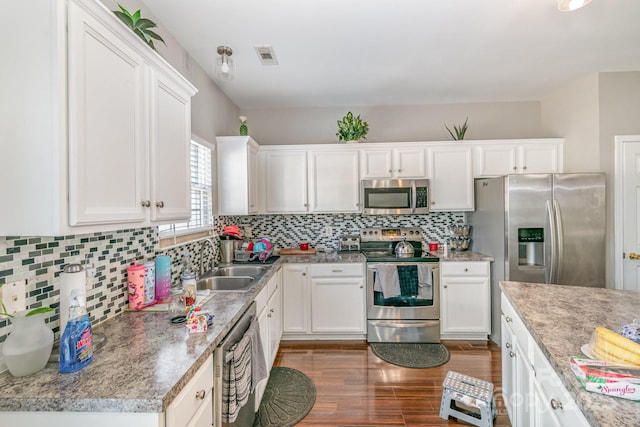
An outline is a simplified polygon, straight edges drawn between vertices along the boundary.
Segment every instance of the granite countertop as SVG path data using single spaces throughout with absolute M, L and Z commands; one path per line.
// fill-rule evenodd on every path
M 575 355 L 582 355 L 580 347 L 588 342 L 596 326 L 603 326 L 614 330 L 640 316 L 640 292 L 612 290 L 608 289 L 513 282 L 501 282 L 501 289 L 517 311 L 532 336 L 591 425 L 604 427 L 637 426 L 640 419 L 640 405 L 632 401 L 585 391 L 571 370 L 569 358 Z
M 494 261 L 494 257 L 471 251 L 449 251 L 448 255 L 445 256 L 441 248 L 440 250 L 436 251 L 429 251 L 429 254 L 439 257 L 441 262 L 481 262 L 485 261 L 492 262 Z
M 48 363 L 43 371 L 24 377 L 14 377 L 7 371 L 0 373 L 0 411 L 51 411 L 102 412 L 136 412 L 159 413 L 164 411 L 208 358 L 261 290 L 284 263 L 341 263 L 364 262 L 364 257 L 360 253 L 346 254 L 329 254 L 281 256 L 252 289 L 246 292 L 218 292 L 201 307 L 215 314 L 213 323 L 206 333 L 189 334 L 185 326 L 171 325 L 166 312 L 140 311 L 126 311 L 94 327 L 94 332 L 104 334 L 107 338 L 104 347 L 96 351 L 92 363 L 78 372 L 70 374 L 59 374 L 57 363 Z

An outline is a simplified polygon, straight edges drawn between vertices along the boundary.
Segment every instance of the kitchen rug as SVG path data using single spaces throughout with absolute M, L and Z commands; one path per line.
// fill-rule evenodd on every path
M 448 362 L 450 357 L 448 349 L 443 345 L 439 343 L 369 343 L 374 354 L 386 362 L 399 366 L 411 368 L 428 368 L 440 366 Z
M 315 403 L 316 395 L 316 388 L 311 379 L 303 373 L 295 369 L 283 367 L 274 367 L 271 371 L 263 397 L 255 418 L 254 427 L 287 427 L 295 425 L 309 413 Z

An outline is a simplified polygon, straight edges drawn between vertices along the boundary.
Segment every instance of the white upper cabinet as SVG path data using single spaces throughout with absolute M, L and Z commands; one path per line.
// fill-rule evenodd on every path
M 359 193 L 359 154 L 357 150 L 343 150 L 329 151 L 313 150 L 308 153 L 309 167 L 309 191 L 310 211 L 326 213 L 339 212 L 360 212 Z
M 244 136 L 217 137 L 217 172 L 218 194 L 218 215 L 244 215 L 259 213 L 258 198 L 258 144 L 250 137 Z
M 274 149 L 262 147 L 260 155 L 263 163 L 265 209 L 265 213 L 304 213 L 315 212 L 322 213 L 359 212 L 359 158 L 357 150 L 335 150 L 315 149 L 303 150 L 278 147 Z
M 384 178 L 425 178 L 427 174 L 425 156 L 425 149 L 422 147 L 405 147 L 401 148 L 366 148 L 361 150 L 361 179 Z
M 559 173 L 563 171 L 563 139 L 547 139 L 543 140 L 484 141 L 474 147 L 474 177 L 504 176 L 510 174 L 541 173 Z
M 453 143 L 445 146 L 433 146 L 428 148 L 430 180 L 430 211 L 469 211 L 474 209 L 474 189 L 472 163 L 472 151 L 470 146 Z
M 302 150 L 274 150 L 261 152 L 263 156 L 265 176 L 264 182 L 265 186 L 265 213 L 304 213 L 308 212 L 307 161 L 307 152 Z
M 2 109 L 12 108 L 3 140 L 12 142 L 2 147 L 2 155 L 11 159 L 4 171 L 11 180 L 2 180 L 0 186 L 5 202 L 12 206 L 12 213 L 0 215 L 0 235 L 64 235 L 152 225 L 188 218 L 190 214 L 189 156 L 191 99 L 196 89 L 116 18 L 101 2 L 84 0 L 57 1 L 47 2 L 20 2 L 13 8 L 18 16 L 30 16 L 30 22 L 42 30 L 15 40 L 15 53 L 6 58 L 13 64 L 5 80 L 22 91 L 3 90 Z M 2 26 L 5 38 L 20 32 L 19 23 Z

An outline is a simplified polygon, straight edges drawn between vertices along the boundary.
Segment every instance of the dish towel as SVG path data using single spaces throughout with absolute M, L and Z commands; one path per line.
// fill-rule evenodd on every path
M 418 297 L 423 299 L 433 300 L 433 292 L 432 267 L 427 264 L 418 264 Z
M 263 346 L 260 335 L 259 323 L 256 317 L 254 317 L 251 322 L 249 327 L 246 333 L 249 337 L 251 341 L 251 363 L 252 365 L 251 392 L 253 392 L 257 384 L 268 376 L 267 366 L 264 353 Z
M 385 299 L 402 295 L 401 294 L 400 283 L 396 265 L 388 264 L 381 264 L 376 266 L 376 273 L 374 281 L 374 291 L 382 292 L 383 296 Z
M 251 343 L 251 336 L 245 333 L 242 339 L 232 347 L 231 351 L 233 354 L 232 360 L 224 366 L 226 371 L 223 376 L 222 418 L 225 423 L 233 423 L 236 419 L 242 406 L 246 404 L 250 396 L 251 390 L 252 367 L 251 358 L 252 354 Z

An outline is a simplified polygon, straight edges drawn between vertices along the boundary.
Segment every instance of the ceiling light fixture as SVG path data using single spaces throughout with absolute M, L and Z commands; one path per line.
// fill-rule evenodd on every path
M 221 56 L 216 60 L 215 69 L 215 76 L 220 79 L 227 80 L 233 80 L 235 76 L 234 75 L 234 65 L 233 61 L 230 57 L 233 52 L 231 48 L 227 46 L 217 46 L 217 53 Z
M 558 0 L 557 4 L 559 10 L 564 12 L 567 11 L 572 11 L 580 8 L 591 2 L 591 0 Z

